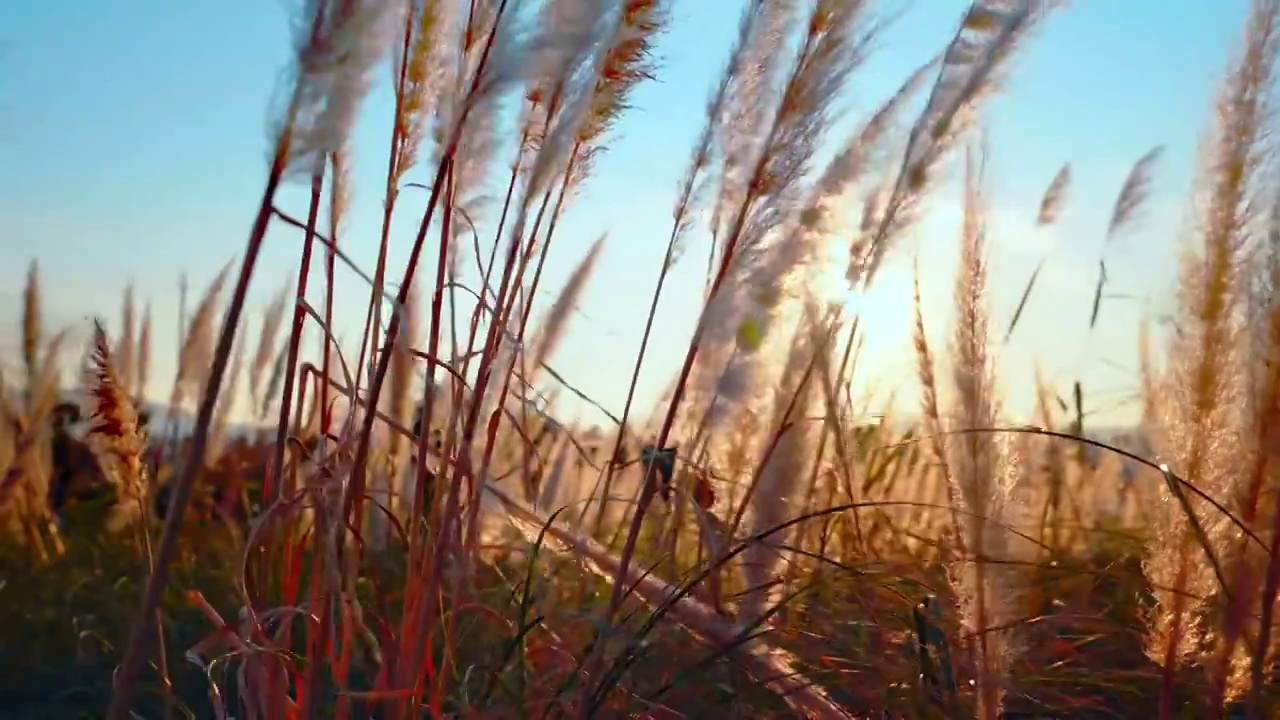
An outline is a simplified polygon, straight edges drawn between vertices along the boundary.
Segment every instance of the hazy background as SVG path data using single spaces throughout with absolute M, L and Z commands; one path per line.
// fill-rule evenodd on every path
M 56 0 L 10 0 L 0 4 L 0 358 L 14 358 L 23 274 L 31 257 L 41 261 L 46 323 L 83 323 L 95 313 L 118 319 L 121 291 L 130 278 L 154 310 L 152 399 L 166 398 L 176 358 L 177 276 L 187 271 L 197 295 L 226 261 L 241 252 L 265 174 L 268 108 L 288 60 L 290 3 L 279 0 Z M 993 329 L 1002 336 L 1026 279 L 1044 252 L 1052 254 L 1016 336 L 999 351 L 1007 414 L 1022 418 L 1031 408 L 1035 364 L 1064 391 L 1081 378 L 1097 423 L 1123 423 L 1133 414 L 1123 400 L 1134 387 L 1135 328 L 1144 308 L 1158 315 L 1166 306 L 1180 232 L 1185 226 L 1198 139 L 1245 10 L 1244 0 L 1077 0 L 1047 23 L 1017 59 L 1003 95 L 989 106 Z M 590 244 L 606 230 L 611 239 L 553 367 L 615 413 L 620 408 L 670 226 L 675 190 L 702 122 L 706 96 L 726 57 L 742 5 L 741 0 L 676 0 L 672 30 L 659 43 L 660 81 L 641 86 L 588 186 L 564 218 L 552 249 L 539 300 L 546 304 Z M 929 215 L 858 305 L 867 339 L 857 388 L 914 413 L 917 396 L 910 348 L 910 262 L 920 257 L 930 333 L 944 343 L 957 248 L 958 194 L 948 186 L 931 200 Z M 841 133 L 888 95 L 912 69 L 945 47 L 967 2 L 959 0 L 881 3 L 904 11 L 850 87 Z M 354 200 L 341 243 L 369 272 L 374 265 L 392 107 L 389 69 L 370 98 L 354 143 Z M 682 358 L 698 307 L 707 244 L 694 242 L 668 287 L 640 389 L 639 410 L 647 410 Z M 1107 249 L 1112 291 L 1130 296 L 1106 301 L 1100 326 L 1088 335 L 1089 306 L 1111 204 L 1132 163 L 1157 143 L 1167 145 L 1142 226 Z M 270 232 L 254 286 L 254 311 L 294 274 L 301 233 L 279 225 Z M 1062 163 L 1069 161 L 1075 174 L 1064 219 L 1051 233 L 1032 227 L 1041 194 Z M 421 191 L 407 190 L 400 199 L 392 239 L 392 273 L 399 273 L 427 197 Z M 367 291 L 342 269 L 337 323 L 351 345 L 363 320 Z M 305 190 L 294 186 L 278 202 L 297 216 L 306 213 Z M 504 173 L 511 154 L 498 154 L 494 178 Z M 428 169 L 418 168 L 408 180 L 429 183 Z M 568 401 L 562 411 L 571 415 L 583 408 Z

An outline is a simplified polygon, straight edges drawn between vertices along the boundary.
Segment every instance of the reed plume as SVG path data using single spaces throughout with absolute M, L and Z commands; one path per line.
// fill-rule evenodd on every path
M 289 150 L 289 169 L 309 177 L 331 154 L 342 149 L 355 122 L 360 105 L 369 89 L 372 70 L 389 53 L 403 7 L 403 2 L 375 0 L 307 0 L 294 39 L 294 59 L 290 122 L 282 122 L 277 131 L 277 141 L 285 143 Z
M 1036 226 L 1042 229 L 1056 224 L 1062 210 L 1071 181 L 1070 163 L 1064 165 L 1053 178 L 1042 196 L 1036 218 Z M 1004 338 L 1006 343 L 1010 339 L 1026 307 L 1041 272 L 1049 256 L 1047 251 L 1037 263 L 1030 276 L 1013 314 Z
M 1249 357 L 1254 373 L 1249 379 L 1249 408 L 1255 448 L 1252 460 L 1244 510 L 1247 518 L 1269 538 L 1270 545 L 1263 572 L 1257 573 L 1245 562 L 1235 576 L 1237 606 L 1232 613 L 1236 623 L 1246 617 L 1252 589 L 1239 593 L 1239 587 L 1250 588 L 1259 573 L 1265 578 L 1257 601 L 1260 611 L 1256 624 L 1246 620 L 1243 624 L 1257 633 L 1251 652 L 1248 680 L 1249 689 L 1248 708 L 1256 716 L 1261 705 L 1266 669 L 1275 666 L 1275 651 L 1269 632 L 1276 609 L 1276 599 L 1280 585 L 1280 509 L 1274 501 L 1268 506 L 1263 499 L 1264 494 L 1275 494 L 1280 481 L 1280 391 L 1280 230 L 1280 202 L 1272 206 L 1265 237 L 1259 250 L 1253 272 L 1252 317 L 1249 326 Z M 1239 664 L 1233 642 L 1245 642 L 1233 628 L 1227 628 L 1219 648 L 1219 664 L 1229 663 L 1234 675 Z M 1242 682 L 1222 668 L 1222 692 L 1237 689 Z
M 639 83 L 655 79 L 656 67 L 653 52 L 655 42 L 670 22 L 670 0 L 623 0 L 616 25 L 601 58 L 585 119 L 578 132 L 576 143 L 581 149 L 569 181 L 571 186 L 580 185 L 589 174 L 595 162 L 606 149 L 604 141 L 623 112 L 630 108 L 629 98 Z
M 292 284 L 286 283 L 275 295 L 264 312 L 256 350 L 248 367 L 248 383 L 251 397 L 260 405 L 267 401 L 271 392 L 264 392 L 261 384 L 265 374 L 271 369 L 273 358 L 279 341 L 279 337 L 292 291 Z
M 1253 449 L 1240 441 L 1250 436 L 1245 413 L 1247 337 L 1244 331 L 1245 263 L 1262 205 L 1255 199 L 1270 155 L 1268 138 L 1271 109 L 1270 92 L 1280 40 L 1280 1 L 1254 0 L 1245 32 L 1243 50 L 1229 73 L 1217 105 L 1217 124 L 1205 147 L 1203 182 L 1198 188 L 1200 214 L 1196 242 L 1184 255 L 1178 294 L 1178 331 L 1168 345 L 1168 378 L 1160 456 L 1171 470 L 1213 497 L 1222 498 L 1233 513 L 1244 509 L 1246 489 L 1239 482 Z M 1163 708 L 1171 701 L 1176 667 L 1199 653 L 1203 636 L 1202 608 L 1189 605 L 1190 598 L 1207 598 L 1220 591 L 1230 594 L 1231 588 L 1219 588 L 1223 559 L 1233 573 L 1246 572 L 1249 564 L 1226 557 L 1235 531 L 1225 517 L 1184 494 L 1182 487 L 1169 480 L 1162 489 L 1155 531 L 1164 539 L 1144 565 L 1157 591 L 1158 607 L 1149 619 L 1148 653 L 1164 666 Z
M 405 18 L 407 53 L 402 49 L 397 60 L 398 73 L 403 79 L 403 90 L 400 94 L 396 117 L 398 146 L 394 149 L 393 170 L 388 192 L 393 199 L 406 173 L 415 166 L 420 156 L 422 143 L 428 136 L 441 94 L 445 91 L 451 65 L 451 53 L 456 50 L 455 3 L 444 0 L 410 0 Z
M 1147 201 L 1150 193 L 1151 179 L 1154 167 L 1163 153 L 1162 146 L 1157 146 L 1141 157 L 1132 167 L 1116 199 L 1103 243 L 1108 244 L 1119 235 L 1133 226 L 1139 219 L 1141 210 Z M 1095 289 L 1090 320 L 1090 329 L 1095 326 L 1099 316 L 1103 292 L 1108 278 L 1104 244 L 1104 257 L 1099 260 L 1098 279 Z
M 952 564 L 951 575 L 966 629 L 973 634 L 976 652 L 978 706 L 976 715 L 983 720 L 998 718 L 1012 652 L 1010 630 L 999 630 L 1013 617 L 1008 600 L 1009 587 L 998 563 L 1008 558 L 1008 545 L 1003 526 L 1011 474 L 1018 464 L 997 442 L 995 434 L 986 430 L 997 426 L 993 363 L 988 348 L 988 315 L 985 307 L 987 278 L 985 205 L 982 196 L 982 157 L 974 158 L 972 152 L 966 159 L 965 193 L 960 262 L 955 291 L 956 312 L 952 343 L 952 373 L 956 391 L 956 404 L 951 427 L 962 432 L 947 438 L 951 493 L 961 511 L 960 526 L 965 548 L 972 557 Z
M 125 392 L 132 397 L 136 394 L 135 379 L 136 375 L 135 358 L 135 329 L 136 321 L 134 284 L 130 281 L 124 290 L 121 315 L 121 328 L 115 351 L 115 361 L 122 386 Z
M 569 316 L 576 309 L 579 299 L 589 280 L 606 242 L 607 236 L 603 234 L 592 246 L 575 268 L 539 326 L 538 336 L 531 354 L 531 377 L 546 363 L 550 360 L 563 339 L 568 327 Z
M 271 372 L 264 390 L 261 395 L 257 410 L 259 419 L 266 418 L 269 414 L 272 406 L 281 390 L 286 372 L 289 345 L 289 341 L 286 337 L 277 352 L 271 364 Z
M 527 181 L 531 192 L 537 194 L 548 189 L 554 173 L 568 163 L 578 135 L 587 119 L 604 51 L 603 45 L 617 23 L 616 14 L 610 0 L 550 0 L 543 9 L 542 22 L 535 58 L 538 68 L 536 77 L 531 83 L 534 114 L 525 121 L 532 123 L 535 131 L 531 141 L 535 153 Z
M 728 362 L 716 376 L 713 410 L 742 402 L 760 368 L 758 351 L 767 338 L 790 283 L 804 274 L 825 238 L 824 228 L 816 225 L 814 211 L 797 212 L 790 208 L 803 204 L 804 184 L 815 151 L 829 130 L 834 101 L 851 73 L 859 66 L 873 29 L 867 29 L 865 3 L 818 0 L 808 18 L 807 31 L 790 71 L 778 92 L 778 100 L 761 144 L 754 149 L 746 182 L 723 240 L 719 268 L 700 330 L 700 341 L 709 348 L 708 363 Z M 809 207 L 822 206 L 833 192 L 843 188 L 845 179 L 838 170 L 820 176 Z M 728 417 L 723 410 L 712 413 L 709 424 L 713 429 Z M 727 164 L 724 173 L 733 174 Z
M 1047 187 L 1042 197 L 1037 214 L 1036 224 L 1040 226 L 1052 225 L 1058 220 L 1071 183 L 1071 168 L 1069 163 L 1063 165 Z
M 829 318 L 821 317 L 821 310 L 811 303 L 802 325 L 798 328 L 772 400 L 772 442 L 763 451 L 758 477 L 748 496 L 740 502 L 745 503 L 746 534 L 751 535 L 762 533 L 787 521 L 802 512 L 801 481 L 810 465 L 814 424 L 810 417 L 818 388 L 814 370 L 828 350 L 828 342 L 835 329 Z M 777 581 L 784 557 L 776 546 L 789 544 L 781 537 L 767 541 L 752 541 L 741 555 L 744 590 L 738 611 L 738 622 L 745 627 L 760 622 L 779 600 L 783 589 Z
M 239 385 L 244 363 L 246 341 L 243 336 L 235 343 L 231 363 L 228 369 L 227 382 L 224 391 L 220 394 L 213 418 L 209 444 L 209 462 L 216 462 L 226 447 L 233 415 L 237 405 Z
M 23 536 L 28 547 L 32 547 L 42 560 L 49 558 L 48 545 L 42 531 L 48 527 L 55 552 L 60 553 L 61 541 L 52 522 L 47 499 L 51 482 L 51 465 L 48 418 L 59 399 L 59 366 L 62 345 L 69 335 L 65 329 L 46 340 L 40 310 L 40 295 L 37 263 L 29 264 L 23 295 L 21 326 L 21 351 L 26 382 L 22 387 L 22 402 L 10 402 L 4 378 L 0 377 L 0 437 L 8 441 L 0 446 L 0 456 L 7 464 L 0 478 L 0 519 L 6 531 Z
M 101 322 L 95 320 L 92 343 L 91 364 L 87 385 L 91 423 L 87 435 L 88 442 L 116 494 L 116 501 L 107 524 L 109 530 L 117 531 L 137 520 L 142 512 L 146 489 L 145 470 L 141 456 L 146 442 L 144 433 L 139 426 L 136 408 L 122 385 L 116 370 L 109 340 Z
M 33 259 L 29 266 L 23 296 L 22 335 L 22 355 L 29 385 L 36 381 L 42 330 L 38 263 Z
M 876 219 L 875 230 L 854 242 L 848 274 L 851 282 L 869 283 L 877 271 L 887 250 L 919 217 L 921 201 L 934 181 L 938 165 L 973 123 L 983 101 L 991 95 L 1014 52 L 1048 12 L 1059 4 L 1056 0 L 975 0 L 965 13 L 953 39 L 944 52 L 939 73 L 925 106 L 910 132 L 899 170 Z
M 448 90 L 440 99 L 437 109 L 435 154 L 437 166 L 448 149 L 456 148 L 453 165 L 455 195 L 462 199 L 482 191 L 482 184 L 495 144 L 493 116 L 505 93 L 527 78 L 531 70 L 526 61 L 534 42 L 523 20 L 519 16 L 523 4 L 517 0 L 477 0 L 470 4 L 470 13 L 462 19 L 456 36 L 460 38 L 453 50 L 450 74 L 445 84 Z
M 390 394 L 386 401 L 387 416 L 403 427 L 412 427 L 412 399 L 415 395 L 414 386 L 416 360 L 413 349 L 420 340 L 421 330 L 421 315 L 419 293 L 412 288 L 403 308 L 404 318 L 389 372 Z M 391 493 L 392 476 L 400 478 L 401 486 L 394 488 L 395 495 L 388 507 L 406 512 L 410 511 L 412 484 L 415 479 L 411 464 L 413 449 L 412 444 L 408 453 L 401 453 L 405 439 L 397 432 L 390 430 L 387 447 L 391 472 L 378 479 L 387 482 L 387 487 L 374 486 L 373 490 Z M 423 442 L 434 425 L 431 418 L 423 417 L 420 425 L 421 435 L 415 442 Z M 377 537 L 382 537 L 384 523 L 379 510 L 375 507 L 370 511 L 380 517 L 370 526 L 378 530 Z M 429 383 L 423 390 L 424 395 L 435 390 Z
M 214 348 L 216 315 L 224 286 L 230 274 L 232 264 L 228 262 L 215 277 L 199 303 L 186 330 L 179 356 L 179 365 L 170 404 L 176 412 L 185 402 L 204 381 Z
M 745 66 L 752 41 L 758 31 L 757 25 L 765 0 L 751 0 L 739 19 L 738 32 L 727 62 L 707 103 L 703 128 L 692 153 L 688 167 L 681 181 L 680 188 L 673 211 L 674 229 L 666 263 L 667 269 L 683 255 L 685 237 L 693 225 L 694 212 L 703 201 L 715 177 L 708 170 L 720 151 L 720 134 L 722 125 L 727 121 L 730 100 Z M 712 230 L 719 226 L 718 215 L 712 215 Z
M 1115 202 L 1107 230 L 1108 241 L 1125 229 L 1133 225 L 1139 218 L 1139 212 L 1149 197 L 1153 171 L 1163 153 L 1163 146 L 1156 146 L 1139 158 L 1132 167 Z
M 143 312 L 137 340 L 136 355 L 136 392 L 139 398 L 145 400 L 147 395 L 147 384 L 150 378 L 152 309 L 150 301 L 148 301 Z
M 770 109 L 778 103 L 779 85 L 785 71 L 784 54 L 776 51 L 790 36 L 796 13 L 796 0 L 757 0 L 746 10 L 755 20 L 741 29 L 740 48 L 732 56 L 724 98 L 724 109 L 717 128 L 717 144 L 722 154 L 718 195 L 712 209 L 711 228 L 714 243 L 713 256 L 731 229 L 733 210 L 744 198 L 754 162 L 760 153 L 768 150 L 762 146 L 767 139 Z

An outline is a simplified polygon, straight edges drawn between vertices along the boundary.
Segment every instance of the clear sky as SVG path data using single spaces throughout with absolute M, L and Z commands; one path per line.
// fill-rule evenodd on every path
M 0 352 L 12 358 L 23 275 L 31 257 L 41 261 L 49 323 L 82 323 L 94 313 L 117 317 L 122 287 L 131 279 L 155 308 L 155 398 L 165 397 L 175 358 L 178 274 L 187 271 L 198 289 L 242 249 L 265 173 L 269 101 L 289 55 L 288 0 L 9 0 L 0 4 L 0 319 Z M 1016 63 L 1002 96 L 989 106 L 993 324 L 1002 329 L 1033 266 L 1045 251 L 1052 255 L 1014 341 L 1001 348 L 1001 377 L 1010 414 L 1026 413 L 1035 363 L 1065 390 L 1080 376 L 1100 414 L 1133 387 L 1134 331 L 1146 297 L 1165 307 L 1199 139 L 1247 7 L 1245 0 L 1074 0 L 1034 37 Z M 673 28 L 659 45 L 660 81 L 641 86 L 605 157 L 556 236 L 544 285 L 553 292 L 596 237 L 607 231 L 611 237 L 566 342 L 553 364 L 599 402 L 619 411 L 670 225 L 671 208 L 708 93 L 735 32 L 741 0 L 675 0 Z M 893 387 L 900 405 L 914 411 L 916 392 L 911 372 L 909 267 L 918 252 L 924 269 L 927 319 L 936 342 L 944 342 L 957 245 L 957 195 L 936 195 L 911 245 L 900 248 L 865 305 L 866 357 L 857 382 L 883 396 Z M 888 1 L 884 6 L 908 8 L 849 87 L 849 120 L 879 103 L 910 70 L 945 46 L 966 4 L 960 0 Z M 374 264 L 391 105 L 388 82 L 381 82 L 370 99 L 355 141 L 355 201 L 343 243 L 369 270 Z M 1167 146 L 1142 228 L 1108 248 L 1114 290 L 1137 298 L 1110 301 L 1093 336 L 1087 332 L 1090 297 L 1110 207 L 1133 161 L 1158 143 Z M 642 380 L 640 412 L 647 411 L 680 360 L 696 314 L 705 247 L 695 245 L 679 269 L 660 312 L 661 332 Z M 271 232 L 253 289 L 256 309 L 295 271 L 300 234 L 281 226 Z M 1044 187 L 1066 160 L 1072 163 L 1074 179 L 1064 220 L 1052 233 L 1036 233 L 1031 222 Z M 405 193 L 393 232 L 393 267 L 402 267 L 425 196 Z M 349 277 L 340 287 L 340 317 L 350 329 L 363 317 L 365 294 Z M 301 188 L 289 188 L 280 204 L 301 216 L 306 208 Z M 1124 419 L 1113 410 L 1098 420 Z

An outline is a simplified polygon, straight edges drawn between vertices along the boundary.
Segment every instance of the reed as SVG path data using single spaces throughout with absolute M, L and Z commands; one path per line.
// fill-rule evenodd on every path
M 50 334 L 40 311 L 49 286 L 32 261 L 18 317 L 21 356 L 0 381 L 0 615 L 15 626 L 92 638 L 83 592 L 57 586 L 78 563 L 107 563 L 80 583 L 107 598 L 106 575 L 141 598 L 100 659 L 74 658 L 103 679 L 90 714 L 265 718 L 555 717 L 981 717 L 1179 715 L 1272 717 L 1279 708 L 1271 633 L 1280 578 L 1275 421 L 1280 408 L 1280 254 L 1271 102 L 1280 0 L 1252 0 L 1237 57 L 1226 76 L 1192 190 L 1198 214 L 1177 280 L 1173 331 L 1159 335 L 1150 317 L 1133 330 L 1143 443 L 1097 439 L 1082 382 L 1063 389 L 1037 368 L 1035 426 L 1013 426 L 1000 393 L 999 351 L 1026 322 L 1048 254 L 1037 262 L 1007 321 L 992 306 L 990 248 L 996 227 L 982 114 L 1028 42 L 1060 2 L 974 0 L 947 42 L 846 128 L 840 116 L 894 16 L 873 0 L 747 0 L 673 197 L 661 264 L 657 264 L 635 358 L 601 358 L 630 368 L 625 404 L 598 427 L 561 415 L 560 395 L 601 406 L 557 368 L 578 309 L 614 292 L 592 279 L 618 245 L 602 235 L 579 257 L 566 257 L 564 235 L 644 84 L 663 79 L 662 43 L 681 6 L 662 0 L 310 0 L 301 8 L 280 107 L 272 107 L 271 159 L 243 255 L 207 276 L 189 314 L 185 276 L 168 425 L 147 427 L 155 388 L 152 303 L 133 282 L 124 284 L 118 318 L 93 323 L 82 382 L 60 379 L 74 328 Z M 949 317 L 931 317 L 919 269 L 913 279 L 910 362 L 921 397 L 913 418 L 868 418 L 868 402 L 853 392 L 868 328 L 856 311 L 821 303 L 812 289 L 836 249 L 850 295 L 865 294 L 928 211 L 961 159 L 960 220 Z M 650 419 L 635 404 L 671 271 L 694 250 L 708 253 L 693 333 Z M 1095 283 L 1082 289 L 1090 329 L 1103 317 L 1112 247 L 1139 225 L 1157 184 L 1163 148 L 1139 156 L 1112 202 Z M 391 89 L 385 171 L 372 181 L 384 209 L 374 228 L 357 225 L 351 202 L 369 180 L 354 172 L 352 130 L 384 64 Z M 257 314 L 246 300 L 267 229 L 301 235 L 298 264 Z M 1062 163 L 1026 219 L 1047 234 L 1084 195 L 1075 161 Z M 27 626 L 9 616 L 11 582 L 44 599 L 64 590 L 68 614 Z M 398 268 L 396 210 L 416 219 Z M 570 270 L 545 306 L 539 298 L 555 264 Z M 340 326 L 339 310 L 355 302 L 363 318 L 354 332 Z M 290 181 L 304 187 L 296 209 L 276 197 Z M 57 692 L 52 717 L 85 710 Z M 89 406 L 87 427 L 77 421 L 71 396 Z M 348 298 L 341 274 L 365 283 Z

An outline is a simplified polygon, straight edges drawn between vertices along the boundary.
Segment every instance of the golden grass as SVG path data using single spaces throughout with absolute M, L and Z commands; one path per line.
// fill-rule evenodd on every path
M 621 418 L 605 429 L 565 426 L 533 409 L 543 387 L 578 390 L 549 367 L 604 244 L 583 256 L 547 313 L 531 324 L 534 298 L 559 228 L 639 85 L 659 76 L 654 42 L 673 19 L 667 0 L 551 0 L 536 15 L 515 0 L 412 0 L 400 14 L 373 0 L 313 0 L 305 6 L 286 106 L 276 116 L 271 170 L 237 274 L 228 263 L 186 315 L 169 406 L 197 411 L 191 436 L 141 426 L 138 403 L 151 371 L 151 314 L 126 287 L 117 330 L 93 327 L 87 382 L 93 466 L 72 468 L 53 418 L 66 332 L 44 337 L 37 266 L 30 267 L 21 315 L 23 384 L 0 384 L 0 521 L 25 583 L 60 578 L 110 533 L 130 526 L 142 543 L 118 543 L 143 603 L 112 635 L 117 666 L 95 698 L 115 720 L 137 708 L 241 718 L 396 717 L 1085 717 L 1272 716 L 1279 711 L 1270 630 L 1280 583 L 1275 421 L 1280 411 L 1280 272 L 1270 106 L 1280 0 L 1253 0 L 1240 56 L 1227 77 L 1195 190 L 1201 214 L 1179 283 L 1178 332 L 1160 349 L 1137 327 L 1144 422 L 1160 462 L 1132 447 L 1088 438 L 1080 383 L 1071 408 L 1041 383 L 1038 427 L 1002 428 L 988 313 L 986 204 L 977 112 L 1055 2 L 975 0 L 937 60 L 924 63 L 820 165 L 841 92 L 873 50 L 882 19 L 874 2 L 750 0 L 679 187 L 664 260 L 655 270 L 654 309 L 671 267 L 689 251 L 696 216 L 709 209 L 707 281 L 696 334 L 651 423 L 635 422 L 635 387 L 654 323 L 651 309 Z M 863 334 L 857 318 L 818 304 L 806 289 L 816 256 L 838 237 L 845 196 L 861 211 L 848 256 L 850 290 L 862 290 L 922 213 L 957 148 L 967 149 L 954 318 L 945 357 L 928 340 L 917 277 L 913 333 L 921 419 L 870 423 L 848 392 Z M 396 92 L 377 256 L 369 275 L 341 246 L 352 191 L 348 137 L 375 66 L 391 58 Z M 271 300 L 250 340 L 244 297 L 271 222 L 305 233 L 297 277 Z M 392 216 L 413 166 L 427 169 L 427 199 L 398 288 L 387 258 Z M 56 515 L 45 500 L 71 469 L 110 487 L 106 526 L 78 536 L 84 516 Z M 340 261 L 370 283 L 358 353 L 334 339 L 335 272 Z M 1115 200 L 1107 242 L 1139 222 L 1161 149 L 1138 159 Z M 1034 223 L 1053 226 L 1073 189 L 1067 164 L 1047 184 Z M 296 174 L 311 185 L 307 213 L 295 217 L 275 204 L 280 181 Z M 165 594 L 177 583 L 207 635 L 192 645 Z M 235 414 L 274 424 L 252 441 L 231 437 Z M 186 583 L 200 557 L 226 570 L 206 588 Z M 190 648 L 200 697 L 181 695 L 190 663 L 173 662 Z M 1108 275 L 1102 262 L 1089 317 L 1096 324 Z M 1005 337 L 1030 301 L 1042 263 L 1033 271 Z M 156 675 L 164 686 L 158 706 L 138 691 Z M 487 176 L 505 180 L 505 196 L 481 198 Z M 935 72 L 920 114 L 901 117 Z M 323 286 L 312 285 L 312 253 L 323 253 Z M 320 337 L 314 360 L 302 338 Z

